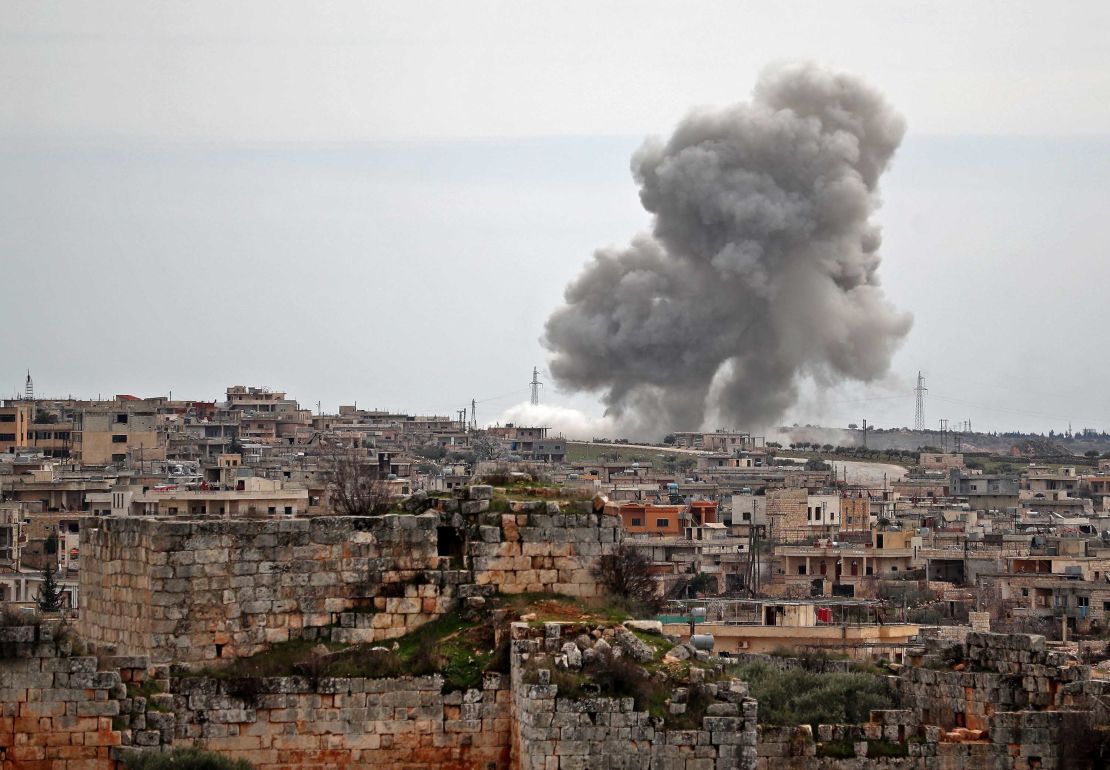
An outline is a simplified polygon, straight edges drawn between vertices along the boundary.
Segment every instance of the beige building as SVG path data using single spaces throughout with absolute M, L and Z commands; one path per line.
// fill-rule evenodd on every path
M 29 434 L 33 425 L 34 407 L 31 402 L 9 401 L 0 407 L 0 452 L 14 453 L 29 446 L 30 441 Z
M 129 463 L 137 465 L 149 460 L 165 459 L 165 436 L 159 429 L 159 416 L 152 408 L 132 409 L 125 400 L 83 410 L 80 415 L 79 434 L 75 443 L 81 463 L 87 465 L 111 465 L 122 466 Z
M 220 490 L 188 489 L 169 485 L 145 491 L 134 487 L 117 487 L 112 490 L 112 515 L 208 516 L 292 516 L 304 514 L 309 508 L 309 492 L 303 488 L 284 488 L 280 481 L 253 477 L 239 479 L 236 490 Z
M 816 546 L 798 545 L 784 545 L 775 547 L 775 555 L 779 565 L 777 573 L 773 577 L 773 584 L 788 594 L 835 595 L 854 597 L 876 597 L 880 578 L 896 579 L 922 566 L 921 538 L 907 531 L 874 531 L 871 545 L 836 544 L 828 539 Z
M 904 657 L 904 649 L 920 630 L 920 625 L 882 621 L 882 609 L 861 603 L 821 605 L 813 602 L 763 600 L 719 603 L 708 602 L 706 620 L 694 623 L 694 633 L 713 635 L 715 655 L 780 652 L 784 650 L 803 651 L 818 649 L 847 654 L 855 660 L 873 660 L 883 657 L 899 663 Z M 664 622 L 664 633 L 689 640 L 691 627 L 690 622 Z

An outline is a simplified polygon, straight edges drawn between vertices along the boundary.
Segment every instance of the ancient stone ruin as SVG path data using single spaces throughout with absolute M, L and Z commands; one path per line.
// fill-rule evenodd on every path
M 619 524 L 588 504 L 513 503 L 504 511 L 491 511 L 488 488 L 472 487 L 462 498 L 423 503 L 418 511 L 376 517 L 296 519 L 284 521 L 169 521 L 152 518 L 95 518 L 82 527 L 82 614 L 76 628 L 54 621 L 0 627 L 0 770 L 114 770 L 128 753 L 194 746 L 249 761 L 260 770 L 323 768 L 502 770 L 764 770 L 956 770 L 1092 770 L 1109 717 L 1110 685 L 1036 636 L 971 632 L 962 642 L 940 641 L 910 652 L 908 665 L 887 669 L 885 682 L 896 708 L 873 711 L 862 724 L 761 725 L 760 706 L 744 680 L 706 652 L 662 636 L 653 622 L 619 622 L 588 611 L 584 601 L 601 593 L 589 568 L 622 539 Z M 462 657 L 442 665 L 452 639 L 464 631 L 489 640 L 480 661 Z M 565 619 L 544 619 L 528 609 L 557 594 Z M 441 661 L 431 674 L 418 668 L 428 655 Z M 425 630 L 443 627 L 442 636 L 420 639 Z

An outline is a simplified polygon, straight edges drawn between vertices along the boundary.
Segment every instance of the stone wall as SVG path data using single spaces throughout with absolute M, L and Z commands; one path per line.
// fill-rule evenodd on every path
M 938 652 L 918 656 L 914 661 L 920 665 L 907 667 L 894 682 L 899 699 L 914 711 L 919 721 L 948 730 L 957 727 L 986 731 L 988 717 L 997 712 L 1057 709 L 1065 707 L 1064 699 L 1068 684 L 1078 684 L 1090 680 L 1090 666 L 1069 663 L 1066 654 L 1048 649 L 1043 636 L 1017 634 L 1013 635 L 972 632 L 966 635 L 965 641 Z
M 146 699 L 129 697 L 128 686 L 145 680 L 146 663 L 127 660 L 98 661 L 97 657 L 74 654 L 75 640 L 57 624 L 0 628 L 0 770 L 111 770 L 116 767 L 115 749 L 137 737 L 129 727 L 140 727 L 147 745 L 155 746 L 173 738 L 169 731 L 148 730 L 145 721 Z
M 541 636 L 524 623 L 513 624 L 513 745 L 514 767 L 520 770 L 585 770 L 599 767 L 608 770 L 647 770 L 658 767 L 668 770 L 721 770 L 754 768 L 756 759 L 756 704 L 740 681 L 711 685 L 716 699 L 708 708 L 699 729 L 667 730 L 663 721 L 637 709 L 632 698 L 604 697 L 572 698 L 559 695 L 558 686 L 550 683 L 550 669 L 564 643 L 557 623 L 546 623 Z M 538 682 L 525 682 L 525 668 L 536 671 Z
M 436 550 L 437 514 L 369 518 L 331 517 L 277 521 L 169 521 L 146 518 L 87 518 L 82 527 L 81 612 L 79 626 L 82 636 L 101 647 L 113 646 L 121 654 L 150 656 L 154 661 L 193 664 L 254 654 L 275 643 L 312 634 L 305 632 L 332 625 L 343 611 L 359 608 L 376 615 L 374 626 L 378 638 L 396 637 L 450 609 L 453 585 Z
M 257 770 L 292 770 L 305 767 L 404 770 L 443 768 L 450 770 L 508 770 L 510 763 L 510 696 L 507 677 L 487 673 L 482 688 L 442 693 L 443 680 L 439 676 L 384 679 L 324 678 L 314 682 L 302 677 L 258 679 L 244 695 L 242 683 L 206 678 L 173 679 L 176 746 L 194 745 L 231 757 L 247 758 Z
M 0 628 L 0 770 L 118 770 L 121 753 L 194 745 L 231 757 L 246 757 L 260 770 L 319 768 L 494 770 L 662 769 L 682 770 L 1096 770 L 1096 765 L 1079 762 L 1073 749 L 1092 724 L 1110 724 L 1110 683 L 1089 678 L 1087 667 L 1069 664 L 1035 637 L 972 633 L 962 651 L 964 670 L 908 669 L 891 681 L 906 702 L 904 709 L 872 712 L 868 724 L 781 728 L 756 725 L 757 705 L 739 679 L 710 683 L 713 696 L 697 728 L 679 730 L 637 708 L 631 698 L 561 696 L 549 673 L 568 647 L 557 622 L 536 629 L 520 622 L 512 625 L 512 675 L 486 674 L 481 688 L 444 693 L 441 676 L 384 679 L 287 677 L 241 680 L 200 676 L 169 676 L 169 670 L 140 657 L 97 657 L 76 654 L 74 639 L 54 624 Z M 977 727 L 946 729 L 931 711 L 948 698 L 950 710 Z M 675 689 L 669 713 L 680 713 L 685 702 Z
M 280 520 L 219 520 L 185 521 L 137 517 L 87 518 L 81 526 L 80 631 L 85 639 L 121 654 L 150 656 L 153 661 L 195 665 L 248 656 L 288 639 L 329 637 L 342 642 L 370 642 L 400 636 L 453 609 L 459 601 L 492 593 L 549 592 L 591 597 L 599 590 L 589 571 L 596 558 L 621 539 L 618 519 L 589 512 L 589 504 L 566 513 L 555 503 L 514 503 L 509 513 L 490 512 L 489 487 L 471 487 L 465 499 L 437 500 L 441 510 L 370 517 L 328 517 Z
M 622 531 L 619 517 L 600 513 L 577 511 L 563 512 L 556 503 L 515 503 L 516 512 L 485 515 L 486 522 L 477 529 L 479 537 L 468 544 L 475 581 L 479 585 L 495 586 L 501 593 L 545 592 L 576 596 L 595 596 L 600 592 L 597 583 L 589 572 L 599 555 L 610 550 L 621 541 Z

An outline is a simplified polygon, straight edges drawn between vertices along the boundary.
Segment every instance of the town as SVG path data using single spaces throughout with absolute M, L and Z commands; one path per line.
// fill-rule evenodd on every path
M 668 433 L 655 445 L 598 437 L 568 439 L 541 425 L 481 425 L 464 409 L 449 417 L 340 406 L 337 414 L 315 413 L 281 390 L 237 384 L 212 401 L 124 395 L 96 401 L 37 397 L 29 372 L 25 393 L 0 405 L 0 599 L 5 613 L 0 681 L 10 704 L 0 742 L 7 766 L 61 756 L 20 717 L 54 718 L 50 734 L 83 733 L 81 759 L 196 745 L 270 767 L 337 761 L 340 766 L 390 766 L 539 767 L 562 751 L 560 767 L 596 767 L 573 744 L 601 747 L 632 740 L 639 767 L 764 767 L 786 755 L 800 767 L 837 767 L 843 757 L 903 756 L 901 767 L 999 766 L 1098 767 L 1110 694 L 1110 452 L 1074 453 L 1048 440 L 1016 442 L 1005 452 L 974 451 L 975 434 L 931 432 L 937 446 L 868 450 L 862 443 L 917 441 L 921 432 L 848 430 L 853 446 L 768 439 L 737 430 Z M 680 667 L 687 681 L 674 686 L 650 738 L 632 739 L 617 714 L 590 722 L 596 738 L 552 738 L 553 724 L 535 716 L 571 688 L 564 670 L 585 676 L 600 644 L 650 666 Z M 754 686 L 729 673 L 768 665 L 825 671 L 882 670 L 888 710 L 852 715 L 859 725 L 756 724 Z M 338 694 L 312 709 L 302 693 L 335 692 L 334 677 L 248 696 L 220 670 L 286 677 L 315 670 L 374 674 L 350 664 L 355 648 L 386 655 L 443 631 L 467 655 L 467 665 L 397 656 L 382 672 L 433 675 L 409 708 L 377 706 L 374 728 L 361 735 L 371 686 L 360 679 L 357 716 L 343 716 Z M 94 692 L 50 682 L 43 643 L 65 637 L 67 652 L 107 684 Z M 738 737 L 672 747 L 667 721 L 717 736 L 690 719 L 699 698 L 706 721 L 728 717 Z M 1075 717 L 1089 721 L 1090 741 L 1058 742 L 1060 735 L 1083 732 Z M 295 656 L 282 672 L 272 667 L 276 649 Z M 453 707 L 448 682 L 461 678 L 462 705 Z M 708 679 L 724 703 L 694 692 Z M 4 669 L 33 659 L 35 677 Z M 1042 737 L 1012 752 L 1021 731 Z M 645 704 L 620 704 L 622 721 Z M 278 756 L 295 748 L 304 762 Z

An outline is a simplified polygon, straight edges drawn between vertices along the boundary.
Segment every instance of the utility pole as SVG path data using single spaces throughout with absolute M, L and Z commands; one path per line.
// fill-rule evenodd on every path
M 867 434 L 869 427 L 866 419 L 863 419 L 862 424 L 862 433 L 863 441 L 862 445 L 864 449 L 867 449 Z
M 538 380 L 538 368 L 534 366 L 533 371 L 533 377 L 530 383 L 531 389 L 531 400 L 530 402 L 532 406 L 537 406 L 540 404 L 539 393 L 539 389 L 544 384 Z
M 916 397 L 915 422 L 915 431 L 925 431 L 924 401 L 924 394 L 928 391 L 924 384 L 924 377 L 919 369 L 917 380 L 917 385 L 915 389 Z
M 470 410 L 471 418 L 471 431 L 477 431 L 476 410 L 476 399 L 472 398 Z
M 939 419 L 940 433 L 941 437 L 942 451 L 947 454 L 948 448 L 948 439 L 947 434 L 949 421 L 946 419 Z

